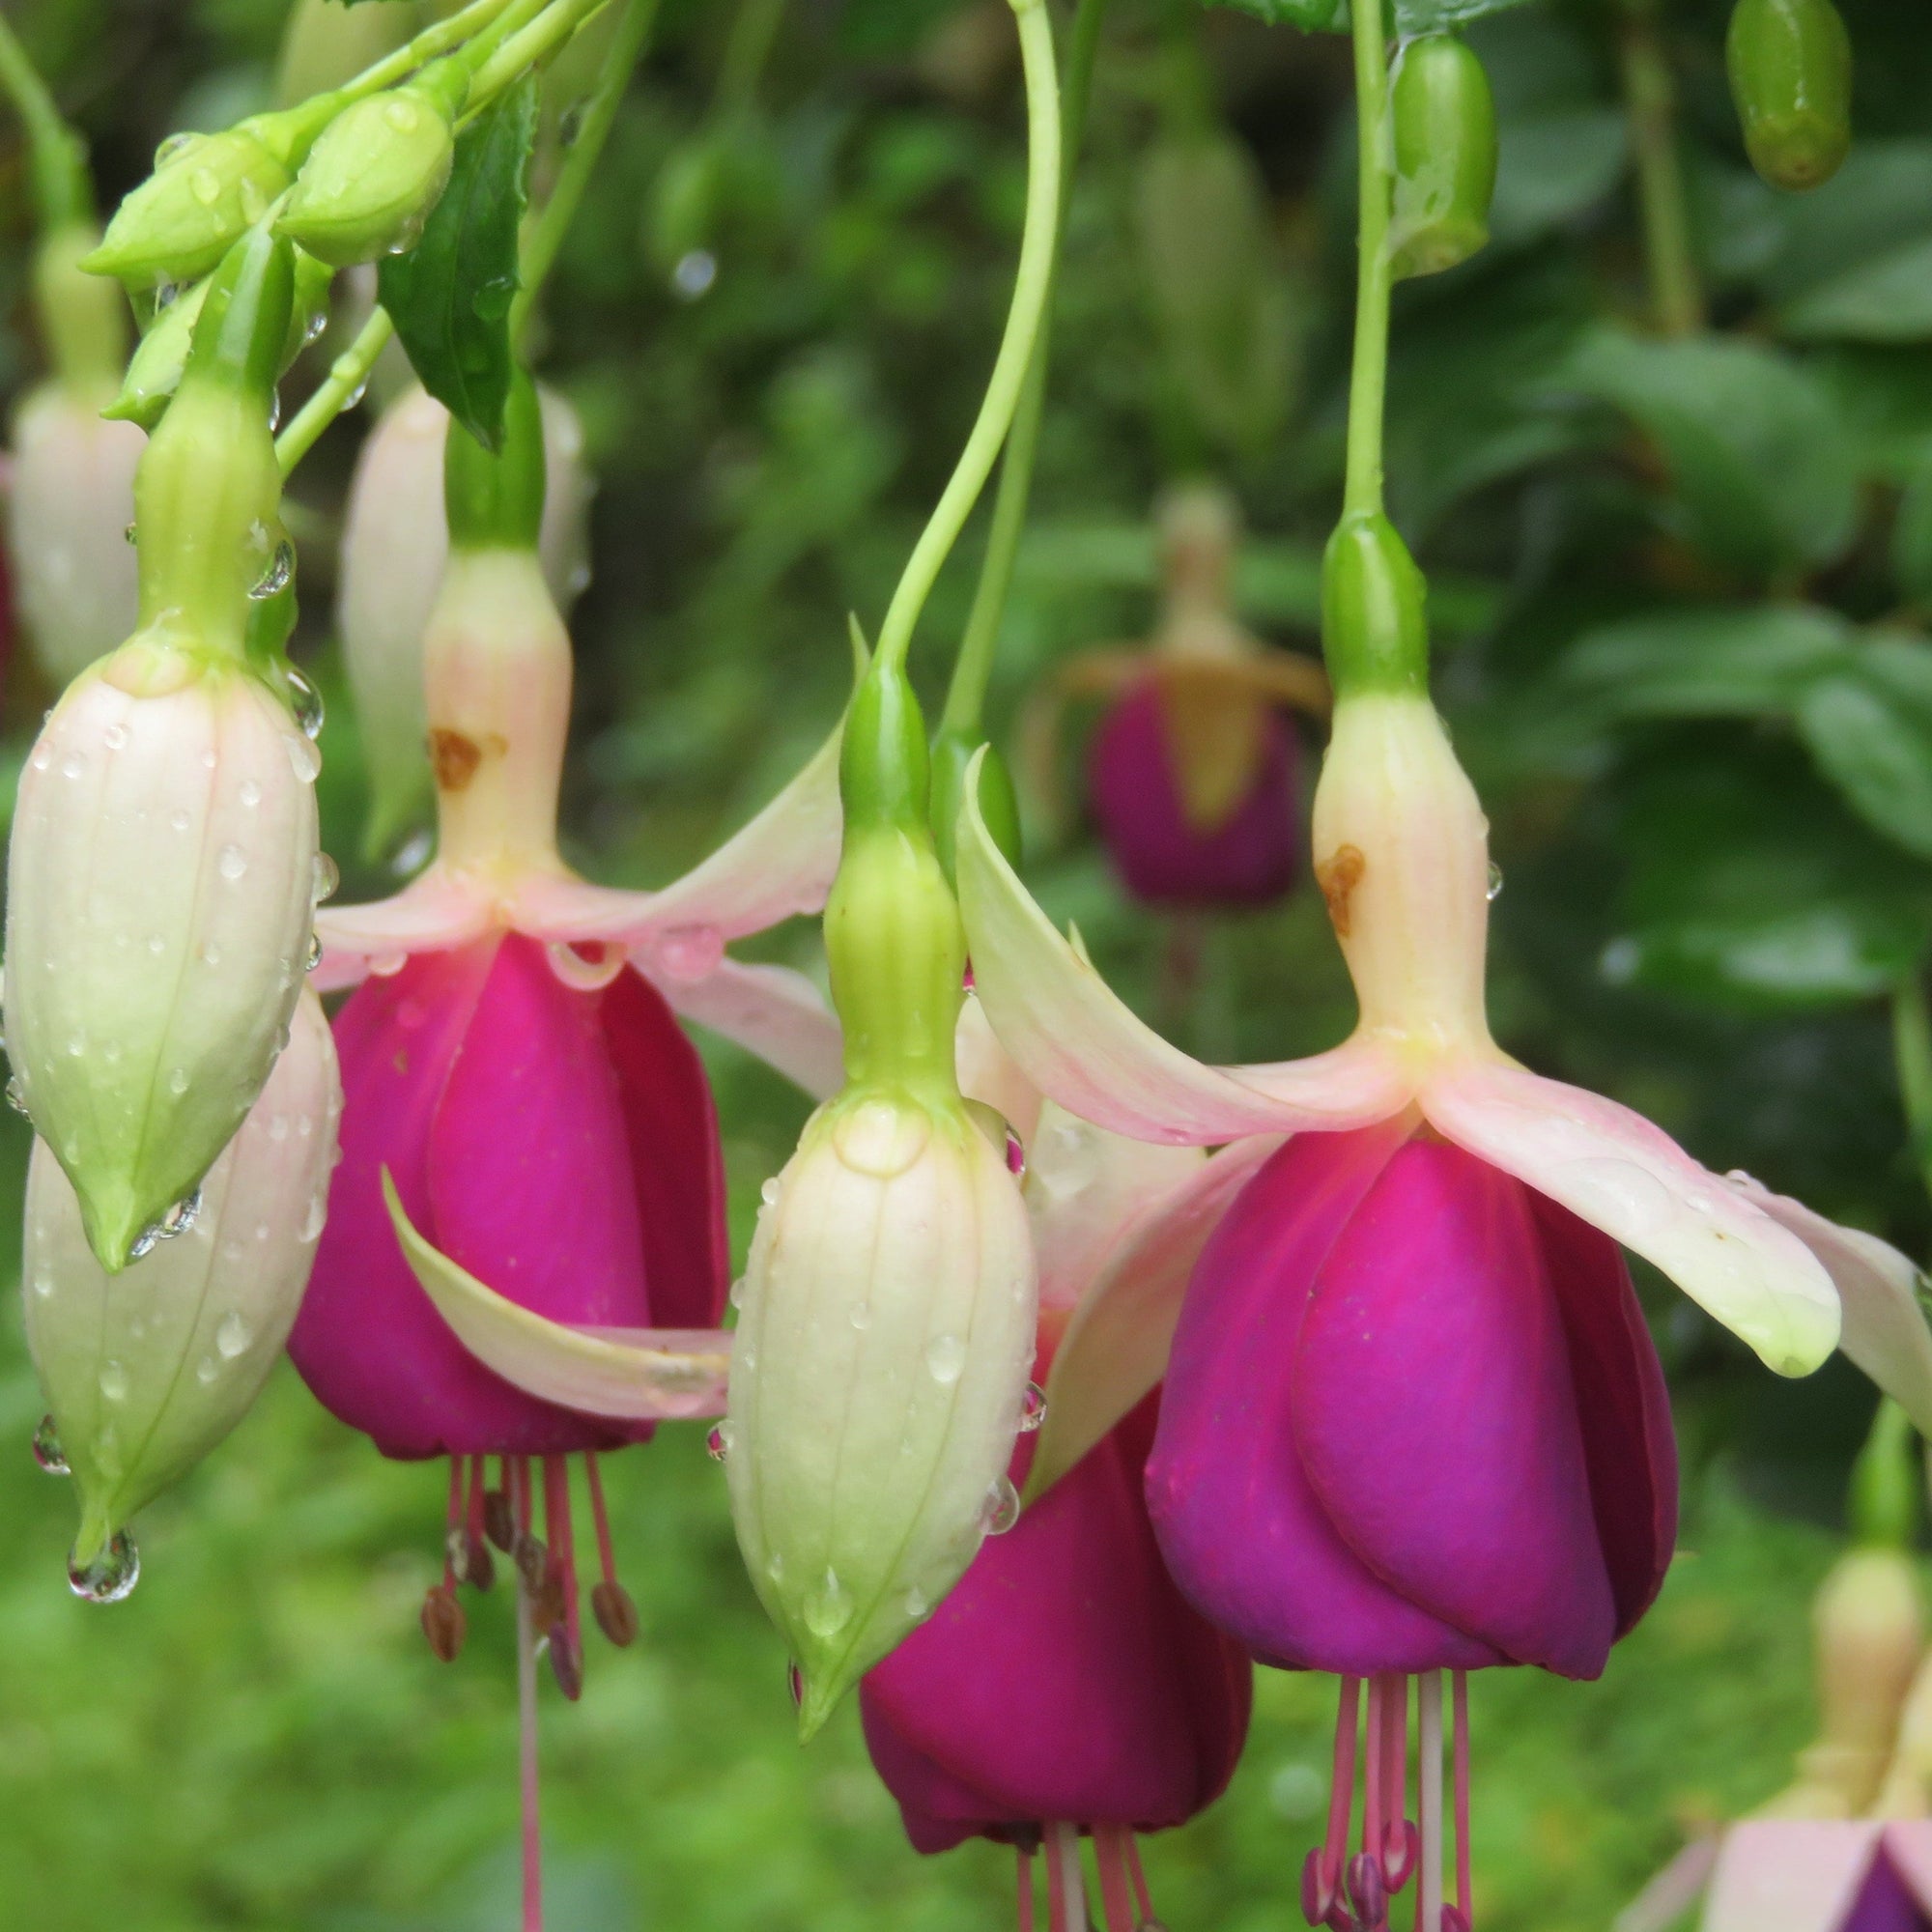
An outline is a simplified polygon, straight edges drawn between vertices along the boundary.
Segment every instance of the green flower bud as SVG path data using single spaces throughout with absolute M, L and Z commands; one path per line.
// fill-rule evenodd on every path
M 1486 72 L 1475 52 L 1455 36 L 1438 33 L 1407 43 L 1395 64 L 1390 99 L 1396 169 L 1389 247 L 1393 272 L 1398 278 L 1428 275 L 1452 268 L 1479 251 L 1489 242 L 1488 220 L 1497 169 L 1497 133 L 1492 97 Z
M 303 165 L 278 223 L 279 231 L 324 261 L 341 269 L 412 247 L 449 180 L 454 155 L 454 123 L 467 83 L 467 71 L 459 61 L 444 61 L 406 85 L 351 104 L 322 134 Z
M 1026 1208 L 1006 1163 L 957 1098 L 856 1085 L 814 1114 L 792 1159 L 765 1198 L 745 1276 L 724 1426 L 734 1524 L 752 1580 L 801 1669 L 801 1729 L 809 1738 L 857 1678 L 926 1616 L 964 1571 L 1010 1493 L 1004 1486 L 1034 1349 L 1037 1288 Z
M 157 154 L 156 173 L 128 195 L 110 222 L 103 242 L 83 263 L 93 272 L 116 276 L 132 290 L 194 279 L 213 270 L 239 237 L 261 218 L 291 184 L 290 169 L 247 123 L 220 134 L 173 136 Z
M 1366 693 L 1427 692 L 1426 583 L 1402 538 L 1384 516 L 1346 517 L 1332 536 L 1324 554 L 1322 586 L 1322 632 L 1324 654 L 1337 698 Z
M 182 1476 L 228 1434 L 251 1406 L 282 1347 L 300 1301 L 324 1223 L 342 1091 L 327 1022 L 314 994 L 305 992 L 294 1014 L 290 1038 L 258 1100 L 201 1185 L 193 1213 L 181 1215 L 146 1254 L 117 1275 L 106 1275 L 87 1245 L 75 1192 L 43 1142 L 37 1142 L 28 1179 L 23 1280 L 27 1337 L 62 1458 L 78 1490 L 82 1520 L 72 1555 L 75 1588 L 101 1597 L 113 1588 L 112 1549 L 126 1566 L 125 1524 L 147 1502 Z
M 1730 18 L 1726 46 L 1727 68 L 1748 155 L 1757 173 L 1772 185 L 1793 191 L 1814 189 L 1836 173 L 1850 147 L 1851 47 L 1845 24 L 1831 0 L 1739 0 Z

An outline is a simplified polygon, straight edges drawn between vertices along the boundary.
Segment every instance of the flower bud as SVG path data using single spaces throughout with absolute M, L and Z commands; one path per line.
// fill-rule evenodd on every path
M 36 656 L 49 676 L 63 685 L 128 637 L 137 620 L 137 554 L 125 534 L 134 516 L 134 477 L 147 439 L 131 424 L 100 420 L 96 400 L 51 383 L 34 390 L 22 401 L 14 422 L 12 485 L 7 503 L 7 535 L 19 610 Z
M 285 1038 L 311 936 L 318 829 L 313 782 L 320 759 L 278 696 L 239 660 L 178 648 L 147 631 L 75 681 L 50 716 L 23 770 L 10 848 L 5 1010 L 17 1094 L 76 1189 L 90 1243 L 110 1274 L 124 1268 L 138 1238 L 192 1192 L 253 1103 Z
M 1434 274 L 1453 267 L 1479 251 L 1489 241 L 1488 221 L 1497 167 L 1497 131 L 1491 87 L 1479 57 L 1461 40 L 1450 34 L 1435 34 L 1406 43 L 1393 70 L 1391 102 L 1396 170 L 1389 246 L 1393 271 L 1398 278 Z
M 1850 148 L 1851 46 L 1844 22 L 1831 0 L 1739 0 L 1730 18 L 1725 53 L 1731 88 L 1752 166 L 1770 185 L 1796 192 L 1816 188 L 1837 171 Z
M 762 1209 L 748 1266 L 730 1379 L 727 1463 L 737 1537 L 754 1585 L 802 1670 L 801 1730 L 811 1736 L 849 1686 L 924 1616 L 964 1571 L 1009 1492 L 1004 1487 L 1033 1352 L 1037 1286 L 1026 1211 L 1005 1161 L 958 1102 L 873 1085 L 850 1090 L 816 1113 Z
M 423 750 L 427 725 L 423 694 L 422 639 L 449 554 L 442 484 L 447 412 L 419 388 L 411 388 L 389 406 L 363 446 L 350 493 L 341 558 L 338 624 L 375 795 L 368 838 L 371 851 L 383 852 L 427 803 L 431 785 Z M 547 468 L 540 553 L 552 594 L 565 611 L 587 582 L 587 514 L 591 487 L 582 461 L 582 434 L 573 408 L 559 393 L 540 388 Z
M 454 155 L 454 122 L 467 83 L 467 71 L 460 62 L 444 61 L 406 85 L 354 103 L 328 126 L 304 162 L 277 226 L 279 231 L 319 258 L 340 269 L 412 247 L 448 181 Z
M 197 278 L 211 271 L 244 230 L 262 218 L 272 202 L 289 187 L 291 176 L 283 159 L 265 142 L 254 122 L 218 133 L 175 135 L 157 152 L 156 172 L 128 195 L 111 220 L 102 242 L 83 264 L 93 272 L 113 275 L 134 290 Z
M 308 1278 L 326 1211 L 342 1096 L 334 1050 L 319 1000 L 305 991 L 295 1013 L 289 1043 L 241 1129 L 208 1173 L 194 1211 L 126 1270 L 106 1276 L 89 1247 L 75 1192 L 44 1144 L 37 1142 L 28 1180 L 24 1274 L 27 1338 L 64 1459 L 78 1487 L 82 1523 L 72 1556 L 77 1580 L 95 1563 L 135 1512 L 184 1474 L 232 1430 L 253 1403 L 288 1334 Z

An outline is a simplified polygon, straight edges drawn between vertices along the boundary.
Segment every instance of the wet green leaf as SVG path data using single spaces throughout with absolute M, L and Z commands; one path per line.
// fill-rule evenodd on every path
M 1880 834 L 1921 858 L 1932 858 L 1932 645 L 1914 638 L 1882 635 L 1861 647 L 1851 664 L 1813 684 L 1802 696 L 1797 715 L 1800 729 L 1819 767 L 1853 807 Z

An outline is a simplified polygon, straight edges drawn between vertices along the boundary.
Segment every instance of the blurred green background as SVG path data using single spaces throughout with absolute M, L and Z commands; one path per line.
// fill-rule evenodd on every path
M 1775 195 L 1747 171 L 1722 76 L 1722 7 L 1540 2 L 1477 26 L 1503 122 L 1493 245 L 1465 268 L 1400 292 L 1390 419 L 1392 507 L 1435 582 L 1440 697 L 1495 821 L 1497 1033 L 1523 1059 L 1637 1104 L 1717 1168 L 1739 1167 L 1922 1254 L 1932 1224 L 1893 1066 L 1891 1009 L 1932 938 L 1932 35 L 1897 0 L 1846 0 L 1859 64 L 1857 150 L 1836 183 L 1802 203 Z M 846 611 L 872 626 L 976 408 L 1011 276 L 1025 170 L 1010 19 L 1001 0 L 670 0 L 547 299 L 541 368 L 579 404 L 599 483 L 568 808 L 572 857 L 611 883 L 664 882 L 767 799 L 830 727 L 844 692 Z M 68 1932 L 484 1932 L 515 1917 L 514 1708 L 508 1600 L 480 1605 L 455 1667 L 427 1657 L 415 1612 L 440 1562 L 440 1471 L 385 1464 L 319 1411 L 287 1372 L 231 1443 L 142 1524 L 145 1580 L 119 1609 L 81 1606 L 63 1586 L 70 1498 L 27 1456 L 39 1402 L 13 1315 L 0 1336 L 0 1918 Z M 1114 0 L 1070 219 L 1036 502 L 993 693 L 1001 727 L 1062 654 L 1149 631 L 1155 567 L 1147 511 L 1164 482 L 1206 469 L 1238 491 L 1254 532 L 1241 585 L 1256 629 L 1310 646 L 1318 548 L 1337 503 L 1352 231 L 1347 46 L 1183 0 Z M 1843 1367 L 1781 1386 L 1670 1290 L 1646 1282 L 1685 1441 L 1685 1548 L 1660 1606 L 1594 1688 L 1492 1672 L 1474 1686 L 1480 1922 L 1496 1932 L 1599 1932 L 1686 1831 L 1769 1796 L 1809 1723 L 1807 1596 L 1837 1546 L 1842 1488 L 1872 1397 Z M 990 1847 L 915 1860 L 846 1713 L 809 1752 L 795 1747 L 783 1657 L 738 1570 L 720 1475 L 689 1429 L 611 1465 L 619 1556 L 646 1633 L 629 1655 L 593 1644 L 583 1704 L 545 1700 L 545 1817 L 557 1932 L 662 1925 L 932 1932 L 1007 1922 L 1010 1871 Z M 1332 1043 L 1349 1024 L 1347 986 L 1316 895 L 1213 924 L 1191 997 L 1162 993 L 1172 933 L 1122 901 L 1086 831 L 1034 814 L 1030 881 L 1125 993 L 1200 1052 L 1268 1060 Z M 174 128 L 215 127 L 274 98 L 288 0 L 7 0 L 65 106 L 90 134 L 107 205 Z M 1148 1853 L 1157 1908 L 1177 1932 L 1265 1932 L 1299 1924 L 1294 1881 L 1322 1799 L 1331 1686 L 1265 1674 L 1247 1757 L 1228 1800 Z M 1626 88 L 1634 60 L 1670 72 L 1705 324 L 1667 337 L 1656 325 Z M 739 1242 L 806 1110 L 782 1082 L 725 1047 L 713 1051 Z M 305 659 L 335 696 L 328 598 L 343 489 L 366 417 L 333 429 L 298 475 Z M 34 379 L 22 155 L 0 128 L 0 390 Z M 355 897 L 393 882 L 355 859 L 364 802 L 353 718 L 338 696 L 324 741 L 327 836 Z M 970 596 L 982 521 L 938 586 L 914 668 L 934 694 Z M 16 651 L 6 726 L 16 752 L 50 696 Z M 25 1130 L 0 1113 L 7 1274 Z M 312 5 L 317 40 L 421 9 Z M 594 73 L 594 46 L 550 80 L 559 118 Z M 800 926 L 752 950 L 810 965 L 814 936 Z

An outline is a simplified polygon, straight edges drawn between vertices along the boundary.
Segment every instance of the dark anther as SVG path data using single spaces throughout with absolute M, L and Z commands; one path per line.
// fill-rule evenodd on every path
M 534 1595 L 542 1589 L 550 1565 L 549 1553 L 540 1539 L 526 1533 L 516 1537 L 511 1552 L 526 1589 Z
M 591 1594 L 592 1610 L 597 1624 L 609 1641 L 618 1648 L 628 1647 L 639 1635 L 639 1622 L 634 1602 L 623 1586 L 611 1578 L 597 1583 Z
M 513 1551 L 516 1541 L 514 1519 L 509 1497 L 505 1490 L 497 1489 L 486 1492 L 483 1505 L 483 1525 L 489 1541 L 507 1555 Z
M 1303 1865 L 1301 1875 L 1301 1905 L 1304 1917 L 1311 1927 L 1319 1927 L 1324 1923 L 1336 1900 L 1336 1889 L 1332 1876 L 1325 1872 L 1322 1847 L 1309 1850 Z
M 541 1581 L 532 1591 L 531 1612 L 534 1625 L 540 1632 L 558 1629 L 565 1623 L 567 1599 L 565 1572 L 560 1562 L 553 1555 L 547 1562 Z
M 1355 1913 L 1366 1932 L 1380 1932 L 1387 1919 L 1387 1889 L 1380 1861 L 1376 1856 L 1364 1852 L 1350 1860 L 1347 1871 L 1347 1889 Z
M 467 1616 L 452 1592 L 439 1583 L 427 1592 L 421 1611 L 421 1626 L 432 1652 L 440 1662 L 454 1662 L 462 1650 L 467 1631 Z
M 581 1646 L 571 1633 L 560 1625 L 552 1629 L 549 1651 L 550 1662 L 556 1683 L 565 1697 L 574 1702 L 582 1696 L 583 1671 Z
M 1387 1889 L 1391 1893 L 1401 1892 L 1419 1861 L 1421 1844 L 1419 1828 L 1415 1821 L 1405 1818 L 1386 1827 L 1383 1833 L 1382 1867 Z
M 465 1541 L 464 1580 L 479 1592 L 487 1592 L 493 1588 L 495 1580 L 495 1563 L 487 1542 L 481 1537 L 470 1535 Z
M 1471 1918 L 1456 1906 L 1446 1906 L 1441 1910 L 1440 1920 L 1441 1932 L 1472 1932 Z

